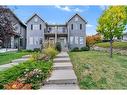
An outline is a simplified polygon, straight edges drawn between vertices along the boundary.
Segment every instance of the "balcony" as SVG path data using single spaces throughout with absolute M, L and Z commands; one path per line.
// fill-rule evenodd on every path
M 44 30 L 44 34 L 56 34 L 54 33 L 61 34 L 67 34 L 67 29 L 63 30 L 57 30 L 59 29 L 54 30 L 50 30 L 46 29 Z

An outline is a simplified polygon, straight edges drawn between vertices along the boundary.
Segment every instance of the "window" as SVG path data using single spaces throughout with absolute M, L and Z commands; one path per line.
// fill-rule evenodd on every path
M 33 30 L 33 24 L 31 24 L 31 30 Z
M 38 41 L 38 37 L 34 37 L 34 45 L 38 45 L 39 44 Z
M 40 44 L 42 44 L 42 38 L 40 38 Z
M 75 17 L 75 21 L 78 21 L 78 17 Z
M 40 31 L 42 28 L 41 23 L 40 25 Z
M 80 24 L 80 30 L 82 30 L 82 24 Z
M 71 30 L 73 30 L 73 24 L 71 24 Z
M 75 36 L 75 44 L 78 44 L 78 36 Z
M 74 37 L 72 36 L 70 36 L 70 44 L 73 44 L 73 41 Z
M 81 38 L 80 36 L 80 44 L 83 44 L 83 40 L 84 41 L 82 36 Z
M 33 30 L 39 30 L 39 26 L 40 25 L 37 24 L 33 25 Z
M 29 40 L 30 45 L 33 45 L 33 37 L 30 37 Z
M 75 25 L 75 28 L 77 31 L 78 27 L 77 22 Z
M 38 20 L 37 16 L 35 19 L 34 17 L 34 21 L 37 22 Z

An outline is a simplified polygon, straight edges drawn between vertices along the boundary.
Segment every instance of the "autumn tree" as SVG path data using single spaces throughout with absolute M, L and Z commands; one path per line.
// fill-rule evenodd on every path
M 108 39 L 110 43 L 110 56 L 112 59 L 112 53 L 113 51 L 112 46 L 113 40 L 116 36 L 117 38 L 121 37 L 123 32 L 126 28 L 127 18 L 126 7 L 124 6 L 111 6 L 106 10 L 105 10 L 99 18 L 98 21 L 97 32 L 103 35 L 105 39 L 106 37 L 107 41 Z
M 13 34 L 14 36 L 14 29 L 11 22 L 11 17 L 9 8 L 8 8 L 5 6 L 0 6 L 0 41 L 2 44 L 2 45 L 6 47 L 7 50 L 8 42 L 10 39 L 9 39 Z

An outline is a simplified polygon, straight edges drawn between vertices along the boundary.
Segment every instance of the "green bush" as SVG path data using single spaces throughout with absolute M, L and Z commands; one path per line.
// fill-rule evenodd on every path
M 50 47 L 49 47 L 43 50 L 44 55 L 45 54 L 52 58 L 54 58 L 57 54 L 58 53 L 54 48 Z
M 52 62 L 50 61 L 47 62 L 43 61 L 28 61 L 23 63 L 22 63 L 18 65 L 8 69 L 8 70 L 0 72 L 0 86 L 2 90 L 3 85 L 7 84 L 15 80 L 20 77 L 24 76 L 25 73 L 31 71 L 35 69 L 37 69 L 41 70 L 41 74 L 42 73 L 40 77 L 33 77 L 27 82 L 31 82 L 32 86 L 36 85 L 37 86 L 32 88 L 34 89 L 38 88 L 38 87 L 40 84 L 41 83 L 47 78 L 52 68 Z
M 36 52 L 40 52 L 42 50 L 39 48 L 34 48 L 35 53 Z
M 57 51 L 61 52 L 61 44 L 62 43 L 58 42 L 56 43 L 56 47 L 55 47 Z
M 78 49 L 80 48 L 76 47 L 71 50 L 72 52 L 76 52 L 80 50 Z
M 87 46 L 85 47 L 83 47 L 79 50 L 82 51 L 89 51 L 91 49 Z

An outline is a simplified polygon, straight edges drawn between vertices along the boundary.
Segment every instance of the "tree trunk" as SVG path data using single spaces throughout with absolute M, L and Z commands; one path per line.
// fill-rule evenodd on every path
M 113 49 L 112 45 L 113 41 L 114 40 L 110 39 L 110 58 L 112 58 Z

